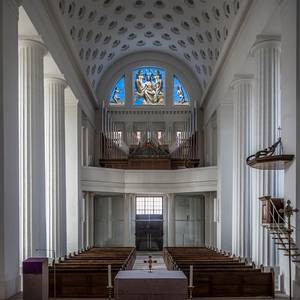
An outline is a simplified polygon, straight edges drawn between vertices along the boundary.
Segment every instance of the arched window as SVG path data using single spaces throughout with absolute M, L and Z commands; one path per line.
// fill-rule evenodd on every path
M 165 70 L 160 68 L 154 67 L 141 67 L 143 68 L 138 68 L 133 71 L 133 93 L 134 97 L 133 101 L 134 105 L 138 106 L 145 105 L 165 105 Z
M 178 78 L 174 75 L 173 78 L 173 101 L 175 105 L 189 105 L 190 102 L 189 97 L 186 90 L 184 86 Z
M 122 76 L 117 82 L 113 89 L 112 89 L 109 101 L 110 105 L 124 105 L 125 103 L 125 76 Z

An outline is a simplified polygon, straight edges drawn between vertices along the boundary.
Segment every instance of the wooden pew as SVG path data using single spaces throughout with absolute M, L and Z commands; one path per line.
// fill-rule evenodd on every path
M 49 297 L 54 297 L 54 274 L 55 272 L 56 284 L 56 297 L 63 298 L 108 298 L 108 293 L 107 289 L 108 281 L 108 265 L 111 265 L 112 281 L 113 281 L 119 270 L 125 270 L 132 269 L 135 259 L 135 248 L 129 247 L 118 248 L 111 247 L 109 248 L 93 248 L 81 253 L 70 255 L 61 260 L 57 263 L 49 268 Z
M 193 265 L 193 270 L 194 283 L 193 296 L 198 297 L 274 297 L 274 276 L 273 272 L 263 272 L 259 269 L 254 269 L 253 266 L 246 263 L 237 258 L 203 247 L 170 247 L 164 249 L 164 259 L 168 269 L 171 270 L 178 269 L 183 271 L 188 278 L 189 276 L 190 265 Z

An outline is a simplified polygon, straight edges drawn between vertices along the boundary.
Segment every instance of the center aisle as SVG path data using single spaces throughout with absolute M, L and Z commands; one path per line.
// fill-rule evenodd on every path
M 148 270 L 148 263 L 143 262 L 146 260 L 148 261 L 150 255 L 152 256 L 152 260 L 156 260 L 158 262 L 152 264 L 152 269 L 155 270 L 167 270 L 167 268 L 164 262 L 162 252 L 137 252 L 136 255 L 136 259 L 135 263 L 133 267 L 133 270 Z

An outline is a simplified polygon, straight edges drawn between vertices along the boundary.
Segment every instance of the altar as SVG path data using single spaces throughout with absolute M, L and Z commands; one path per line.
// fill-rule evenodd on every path
M 115 278 L 114 285 L 115 286 L 114 293 L 116 300 L 187 300 L 187 279 L 183 272 L 179 271 L 156 270 L 152 272 L 141 270 L 131 270 L 129 271 L 119 271 Z

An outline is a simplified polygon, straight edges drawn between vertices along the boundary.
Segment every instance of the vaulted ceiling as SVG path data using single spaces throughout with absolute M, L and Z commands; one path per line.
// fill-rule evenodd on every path
M 120 0 L 56 0 L 55 7 L 61 23 L 69 36 L 72 46 L 91 85 L 94 90 L 105 72 L 115 61 L 124 56 L 139 51 L 149 50 L 160 51 L 171 54 L 187 64 L 194 71 L 204 91 L 207 86 L 226 40 L 231 33 L 233 23 L 240 16 L 244 0 Z

